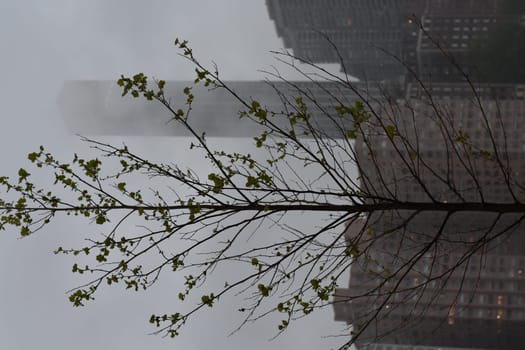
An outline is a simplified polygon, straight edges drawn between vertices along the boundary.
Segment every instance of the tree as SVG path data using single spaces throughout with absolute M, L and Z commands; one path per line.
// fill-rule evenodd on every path
M 523 185 L 514 167 L 515 149 L 510 146 L 509 123 L 496 104 L 484 100 L 485 92 L 469 80 L 463 86 L 471 95 L 467 102 L 476 113 L 476 128 L 467 127 L 468 119 L 458 120 L 433 88 L 416 79 L 410 92 L 421 97 L 407 100 L 391 94 L 388 86 L 378 85 L 382 98 L 371 97 L 347 79 L 337 77 L 312 64 L 320 77 L 333 83 L 343 94 L 328 90 L 322 81 L 309 81 L 331 97 L 331 110 L 307 87 L 287 80 L 276 72 L 273 76 L 294 89 L 294 97 L 276 90 L 282 98 L 282 110 L 268 110 L 261 101 L 243 99 L 220 78 L 217 69 L 207 69 L 194 56 L 186 41 L 175 41 L 177 48 L 196 66 L 196 82 L 212 89 L 225 89 L 242 103 L 241 120 L 260 125 L 263 131 L 253 139 L 259 155 L 212 149 L 205 135 L 194 130 L 190 113 L 195 99 L 190 86 L 183 90 L 186 106 L 172 106 L 164 92 L 165 80 L 151 80 L 143 73 L 117 80 L 125 94 L 164 105 L 177 123 L 192 135 L 191 149 L 209 161 L 214 170 L 204 176 L 171 163 L 154 163 L 128 149 L 88 139 L 84 140 L 100 153 L 100 158 L 84 159 L 76 154 L 69 163 L 57 159 L 42 147 L 27 156 L 36 170 L 19 169 L 17 178 L 0 177 L 6 192 L 1 202 L 0 229 L 15 225 L 24 237 L 44 229 L 58 215 L 73 215 L 105 228 L 103 239 L 87 236 L 88 245 L 72 248 L 57 247 L 56 253 L 72 254 L 80 260 L 72 266 L 73 273 L 94 276 L 68 296 L 74 306 L 84 306 L 103 285 L 122 285 L 131 290 L 146 290 L 168 272 L 182 274 L 186 282 L 176 296 L 181 300 L 199 300 L 186 311 L 171 310 L 162 315 L 153 314 L 149 321 L 157 327 L 157 333 L 173 336 L 203 308 L 212 307 L 224 296 L 238 293 L 245 323 L 275 313 L 283 315 L 277 330 L 283 333 L 291 322 L 330 305 L 349 301 L 372 303 L 366 314 L 360 315 L 352 337 L 344 341 L 345 348 L 361 337 L 374 321 L 383 319 L 406 298 L 420 297 L 418 312 L 422 316 L 435 299 L 421 297 L 434 281 L 444 281 L 442 287 L 457 273 L 469 268 L 480 253 L 502 243 L 520 227 L 525 208 L 522 198 Z M 225 280 L 222 289 L 206 291 L 207 280 L 218 266 L 246 264 L 245 273 Z M 336 289 L 352 265 L 376 282 L 341 296 Z M 294 229 L 296 214 L 322 213 L 321 225 L 305 232 Z M 33 171 L 50 170 L 54 185 L 37 185 Z M 456 230 L 473 212 L 484 217 L 476 228 Z M 497 184 L 491 187 L 479 169 L 493 169 Z M 263 235 L 261 242 L 250 247 L 239 243 L 251 235 Z M 121 228 L 129 220 L 141 220 L 136 232 L 127 232 Z M 148 189 L 133 187 L 131 180 L 141 178 L 148 182 Z M 384 245 L 396 244 L 397 253 L 385 255 Z M 415 272 L 424 277 L 406 287 L 405 283 Z M 432 222 L 434 227 L 417 234 L 422 222 Z M 345 92 L 351 92 L 358 101 L 345 101 Z M 443 270 L 440 265 L 446 255 L 451 260 Z M 351 174 L 351 167 L 359 169 L 359 180 Z M 266 235 L 269 224 L 280 230 Z M 90 260 L 86 266 L 79 261 Z

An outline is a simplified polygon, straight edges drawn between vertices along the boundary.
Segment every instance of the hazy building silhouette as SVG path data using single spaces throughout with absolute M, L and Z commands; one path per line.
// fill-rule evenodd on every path
M 65 83 L 59 98 L 59 105 L 68 127 L 73 132 L 86 135 L 190 136 L 189 132 L 175 121 L 171 112 L 157 101 L 148 101 L 144 98 L 122 97 L 122 88 L 112 81 L 69 81 Z M 312 122 L 318 130 L 328 137 L 339 138 L 344 136 L 344 130 L 340 129 L 340 125 L 329 118 L 338 104 L 353 105 L 355 101 L 363 99 L 371 101 L 380 99 L 389 91 L 389 87 L 375 83 L 354 83 L 352 87 L 336 82 L 295 82 L 231 81 L 226 84 L 249 104 L 255 99 L 261 106 L 276 114 L 271 119 L 283 127 L 289 127 L 287 114 L 296 112 L 296 98 L 300 97 L 313 115 Z M 170 99 L 172 108 L 187 110 L 186 97 L 182 92 L 185 87 L 190 86 L 195 97 L 189 119 L 192 126 L 199 134 L 203 132 L 212 137 L 257 137 L 263 129 L 253 121 L 239 118 L 239 113 L 249 109 L 223 88 L 208 88 L 201 86 L 196 86 L 191 82 L 183 82 L 167 81 L 164 94 Z M 403 90 L 399 87 L 391 89 L 393 93 L 400 94 Z

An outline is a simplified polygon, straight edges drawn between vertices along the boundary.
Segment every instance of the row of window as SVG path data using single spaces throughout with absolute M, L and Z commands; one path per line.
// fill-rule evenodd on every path
M 496 18 L 471 18 L 467 17 L 463 18 L 434 18 L 430 17 L 424 19 L 424 23 L 426 24 L 437 23 L 492 23 L 490 22 L 495 23 L 497 22 Z

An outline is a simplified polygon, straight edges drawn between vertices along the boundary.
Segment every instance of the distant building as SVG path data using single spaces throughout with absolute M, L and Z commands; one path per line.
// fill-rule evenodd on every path
M 143 98 L 122 97 L 122 88 L 112 81 L 67 81 L 64 86 L 59 98 L 59 105 L 67 125 L 72 132 L 87 135 L 190 136 L 189 132 L 178 124 L 169 110 L 156 101 L 148 101 Z M 383 99 L 386 94 L 395 94 L 400 98 L 404 90 L 398 86 L 373 83 L 353 83 L 349 85 L 336 82 L 293 82 L 231 81 L 226 84 L 249 104 L 255 99 L 261 106 L 276 114 L 270 119 L 285 129 L 291 127 L 286 114 L 296 112 L 297 104 L 295 98 L 300 97 L 313 116 L 311 122 L 317 130 L 332 138 L 343 138 L 345 134 L 341 126 L 352 121 L 330 119 L 338 104 L 352 105 L 358 100 L 374 101 Z M 212 89 L 194 85 L 192 92 L 195 96 L 189 120 L 197 133 L 204 133 L 211 137 L 257 137 L 263 129 L 256 123 L 245 118 L 240 120 L 240 111 L 247 111 L 250 107 L 244 105 L 230 93 L 221 87 Z M 193 86 L 193 82 L 178 82 L 170 81 L 166 83 L 165 94 L 170 99 L 172 108 L 187 110 L 186 98 L 182 91 L 187 86 Z M 298 136 L 304 136 L 300 123 L 296 127 Z

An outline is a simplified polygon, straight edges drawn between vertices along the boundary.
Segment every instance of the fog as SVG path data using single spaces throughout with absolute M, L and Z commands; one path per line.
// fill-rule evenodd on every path
M 176 37 L 188 40 L 199 58 L 206 64 L 217 63 L 223 78 L 231 80 L 260 80 L 265 75 L 257 70 L 271 68 L 276 62 L 269 51 L 283 48 L 262 0 L 192 1 L 67 1 L 63 0 L 37 1 L 7 1 L 0 3 L 1 83 L 0 91 L 2 124 L 0 131 L 2 174 L 15 176 L 19 167 L 27 165 L 26 156 L 42 144 L 64 160 L 71 159 L 73 152 L 90 155 L 90 150 L 67 128 L 56 103 L 65 80 L 116 80 L 122 75 L 140 72 L 162 79 L 193 80 L 193 68 L 179 56 L 172 43 Z M 102 290 L 95 302 L 81 309 L 73 309 L 65 292 L 84 281 L 71 273 L 72 258 L 53 255 L 52 251 L 59 245 L 76 245 L 89 229 L 70 220 L 64 220 L 26 239 L 19 239 L 16 232 L 6 230 L 0 237 L 0 268 L 3 281 L 0 285 L 0 347 L 4 349 L 94 349 L 174 349 L 229 349 L 233 348 L 318 349 L 340 342 L 321 336 L 339 334 L 342 325 L 332 322 L 332 310 L 289 330 L 288 334 L 268 343 L 278 329 L 274 322 L 250 325 L 236 335 L 226 336 L 236 327 L 235 301 L 228 300 L 201 317 L 188 327 L 180 339 L 174 340 L 148 335 L 154 330 L 147 322 L 151 312 L 174 309 L 173 281 L 168 280 L 149 293 L 125 293 L 119 287 Z M 187 140 L 171 138 L 133 137 L 106 137 L 102 140 L 119 144 L 125 142 L 142 154 L 158 159 L 167 159 L 199 167 L 183 149 L 187 149 Z M 221 140 L 226 147 L 239 147 L 248 140 Z

